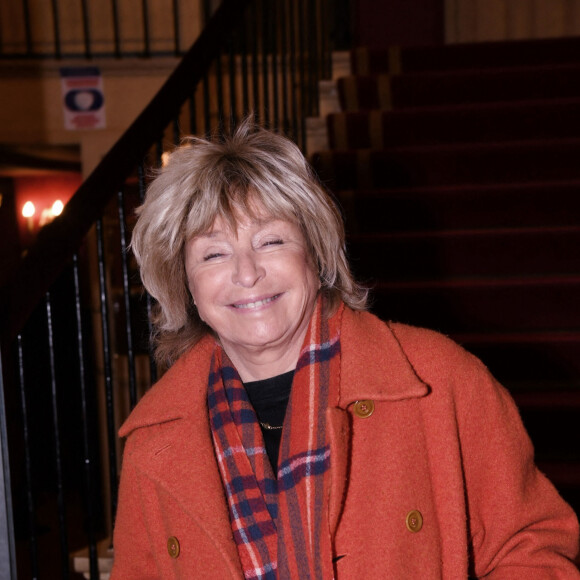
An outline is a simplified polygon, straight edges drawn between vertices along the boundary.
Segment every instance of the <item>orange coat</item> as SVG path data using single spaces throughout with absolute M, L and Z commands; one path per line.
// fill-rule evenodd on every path
M 533 463 L 533 449 L 512 400 L 478 360 L 438 333 L 396 324 L 387 325 L 370 314 L 345 310 L 343 317 L 340 391 L 333 394 L 333 406 L 327 410 L 331 453 L 331 486 L 328 497 L 328 514 L 336 560 L 336 580 L 387 579 L 457 580 L 475 577 L 499 579 L 580 579 L 580 574 L 571 562 L 578 549 L 578 522 L 573 512 Z M 206 407 L 206 390 L 212 339 L 206 338 L 176 363 L 138 405 L 120 431 L 127 437 L 114 538 L 113 580 L 242 578 L 222 485 L 214 455 Z M 374 412 L 368 416 L 356 410 L 355 401 L 374 401 Z

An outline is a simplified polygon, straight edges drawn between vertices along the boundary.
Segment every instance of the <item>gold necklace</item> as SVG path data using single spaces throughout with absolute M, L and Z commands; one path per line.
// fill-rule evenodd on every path
M 260 421 L 259 423 L 262 428 L 268 430 L 279 430 L 283 428 L 283 425 L 277 426 L 273 426 L 266 422 L 262 422 Z

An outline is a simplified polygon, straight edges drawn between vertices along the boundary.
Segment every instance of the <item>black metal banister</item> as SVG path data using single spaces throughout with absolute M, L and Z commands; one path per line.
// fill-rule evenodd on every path
M 249 0 L 224 0 L 197 40 L 149 104 L 109 151 L 67 204 L 62 214 L 39 232 L 37 240 L 24 259 L 18 270 L 3 290 L 3 304 L 10 304 L 9 312 L 4 312 L 3 329 L 7 340 L 13 340 L 41 298 L 65 267 L 89 230 L 103 212 L 107 204 L 145 155 L 151 143 L 162 136 L 165 128 L 173 119 L 176 108 L 188 98 L 191 88 L 204 77 L 208 68 L 222 47 L 224 37 L 230 33 L 241 18 Z

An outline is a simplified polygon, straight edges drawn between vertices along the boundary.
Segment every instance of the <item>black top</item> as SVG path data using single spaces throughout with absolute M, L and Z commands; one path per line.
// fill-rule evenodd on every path
M 243 383 L 246 391 L 260 423 L 267 454 L 274 471 L 274 475 L 277 476 L 278 456 L 282 433 L 282 429 L 266 429 L 262 423 L 275 427 L 282 427 L 293 381 L 294 371 L 289 372 L 267 379 Z

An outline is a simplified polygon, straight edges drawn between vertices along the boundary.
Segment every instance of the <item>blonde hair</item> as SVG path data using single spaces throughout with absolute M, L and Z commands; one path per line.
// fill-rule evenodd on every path
M 300 227 L 321 282 L 321 291 L 326 297 L 327 315 L 331 315 L 342 301 L 355 310 L 366 309 L 367 291 L 355 282 L 346 259 L 344 225 L 338 208 L 318 181 L 298 147 L 287 138 L 256 126 L 247 119 L 229 136 L 207 140 L 191 136 L 169 156 L 169 160 L 149 186 L 144 203 L 137 211 L 139 217 L 133 233 L 131 246 L 140 268 L 143 285 L 158 303 L 153 316 L 155 355 L 158 362 L 169 365 L 211 330 L 199 317 L 188 289 L 184 263 L 184 248 L 187 241 L 209 230 L 219 215 L 235 228 L 237 214 L 253 215 L 252 208 L 261 207 L 269 214 L 293 222 Z

